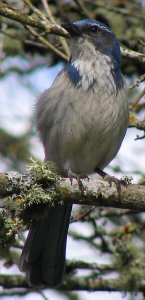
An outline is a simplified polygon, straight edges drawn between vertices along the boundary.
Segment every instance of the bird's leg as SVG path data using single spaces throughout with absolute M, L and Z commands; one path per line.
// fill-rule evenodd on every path
M 131 179 L 127 177 L 123 179 L 119 179 L 114 176 L 109 175 L 105 172 L 98 168 L 96 168 L 95 171 L 98 174 L 102 177 L 103 177 L 103 179 L 109 183 L 110 187 L 111 187 L 113 182 L 115 183 L 117 190 L 118 194 L 120 194 L 121 190 L 121 186 L 127 187 L 131 182 Z
M 80 191 L 84 192 L 85 188 L 82 182 L 82 179 L 88 179 L 89 182 L 89 177 L 86 175 L 79 175 L 75 173 L 71 172 L 73 171 L 68 171 L 68 177 L 70 180 L 72 186 L 73 179 L 76 179 L 77 180 Z

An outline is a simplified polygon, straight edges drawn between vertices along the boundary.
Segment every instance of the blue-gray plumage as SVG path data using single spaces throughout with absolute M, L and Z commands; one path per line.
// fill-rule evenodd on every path
M 53 161 L 58 165 L 59 173 L 66 177 L 70 171 L 79 175 L 88 174 L 92 173 L 97 169 L 101 170 L 108 165 L 111 160 L 115 157 L 120 147 L 127 129 L 128 121 L 128 104 L 125 86 L 120 67 L 120 50 L 119 43 L 111 29 L 102 23 L 92 20 L 84 20 L 64 25 L 64 27 L 70 34 L 70 42 L 71 56 L 70 61 L 66 67 L 59 73 L 51 87 L 42 94 L 39 99 L 36 106 L 36 120 L 37 126 L 45 151 L 45 160 L 49 160 Z M 65 257 L 67 233 L 71 211 L 71 206 L 58 206 L 48 209 L 47 217 L 39 221 L 36 226 L 31 228 L 20 260 L 20 269 L 25 271 L 30 285 L 37 287 L 46 286 L 53 287 L 60 284 L 63 274 Z

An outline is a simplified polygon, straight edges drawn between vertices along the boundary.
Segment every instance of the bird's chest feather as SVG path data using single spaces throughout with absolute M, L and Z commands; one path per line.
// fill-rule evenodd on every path
M 114 81 L 113 73 L 109 67 L 109 63 L 103 61 L 102 69 L 100 69 L 100 63 L 94 63 L 95 67 L 91 67 L 92 63 L 88 65 L 86 64 L 71 66 L 69 70 L 64 72 L 60 78 L 59 87 L 59 98 L 52 97 L 54 106 L 53 121 L 53 127 L 49 134 L 48 145 L 48 154 L 46 148 L 46 158 L 54 161 L 58 164 L 60 172 L 71 170 L 76 173 L 80 174 L 83 173 L 88 174 L 94 171 L 96 166 L 104 168 L 114 157 L 117 153 L 127 128 L 128 116 L 128 110 L 126 98 L 126 93 L 124 92 L 123 81 L 118 86 Z M 67 88 L 63 89 L 64 83 Z M 58 82 L 55 88 L 57 88 Z
M 70 83 L 70 92 L 73 87 L 73 97 L 71 97 L 71 92 L 68 99 L 68 103 L 63 122 L 62 149 L 62 161 L 65 161 L 65 168 L 69 168 L 78 173 L 83 173 L 83 171 L 92 172 L 96 165 L 103 167 L 111 161 L 118 151 L 126 130 L 128 118 L 128 112 L 126 98 L 126 93 L 124 93 L 123 82 L 119 83 L 123 87 L 117 87 L 109 66 L 105 65 L 106 69 L 104 72 L 104 66 L 99 70 L 99 64 L 93 68 L 89 65 L 87 68 L 87 64 L 79 66 L 76 69 L 77 64 L 71 68 Z
M 67 70 L 70 81 L 73 85 L 78 91 L 90 92 L 99 95 L 97 94 L 107 93 L 105 94 L 109 95 L 112 93 L 116 93 L 121 86 L 122 84 L 122 77 L 120 71 L 116 72 L 114 65 L 111 61 L 111 58 L 106 56 L 102 54 L 95 60 L 89 61 L 87 62 L 79 59 L 74 62 L 70 64 Z
M 116 126 L 116 119 L 119 119 L 122 114 L 121 111 L 126 109 L 124 108 L 125 104 L 126 106 L 124 98 L 127 95 L 122 95 L 121 91 L 124 89 L 124 85 L 123 80 L 120 72 L 120 76 L 119 80 L 114 78 L 113 67 L 112 69 L 109 60 L 98 59 L 95 61 L 89 62 L 88 64 L 80 61 L 77 61 L 69 66 L 68 71 L 70 82 L 71 89 L 73 89 L 73 97 L 68 98 L 68 103 L 67 112 L 69 119 L 69 124 L 71 119 L 75 119 L 74 123 L 76 124 L 75 129 L 78 124 L 84 128 L 84 130 L 89 130 L 93 131 L 93 134 L 96 134 L 97 138 L 99 133 L 104 133 L 110 130 Z M 123 100 L 121 99 L 123 96 Z

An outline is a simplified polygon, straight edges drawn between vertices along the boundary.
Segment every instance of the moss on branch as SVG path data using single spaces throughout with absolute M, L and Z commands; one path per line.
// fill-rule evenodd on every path
M 71 202 L 72 203 L 99 206 L 113 207 L 145 211 L 145 187 L 142 185 L 131 185 L 126 188 L 122 187 L 121 194 L 118 196 L 115 184 L 110 188 L 107 182 L 101 180 L 91 179 L 88 181 L 83 179 L 83 183 L 86 188 L 83 194 L 79 189 L 77 183 L 74 179 L 72 186 L 69 179 L 58 176 L 56 167 L 52 162 L 42 163 L 33 160 L 29 168 L 29 172 L 25 174 L 21 174 L 16 172 L 2 173 L 0 175 L 0 194 L 1 198 L 0 207 L 3 208 L 10 207 L 10 201 L 16 205 L 18 204 L 23 210 L 28 207 L 39 204 L 52 205 Z
M 7 237 L 11 238 L 20 230 L 24 230 L 24 225 L 29 226 L 32 220 L 44 216 L 46 205 L 54 206 L 55 205 L 62 205 L 70 203 L 89 205 L 121 208 L 126 209 L 130 209 L 138 211 L 145 211 L 145 187 L 140 185 L 131 185 L 126 188 L 122 188 L 120 196 L 118 194 L 115 185 L 110 188 L 109 184 L 106 182 L 93 179 L 83 181 L 86 190 L 82 193 L 78 187 L 78 183 L 74 180 L 72 186 L 69 179 L 58 176 L 56 167 L 52 162 L 42 163 L 33 160 L 26 175 L 15 172 L 11 172 L 3 174 L 0 174 L 0 195 L 1 199 L 0 204 L 0 208 L 3 208 L 3 213 L 2 217 L 3 221 L 4 232 L 3 241 L 7 241 Z
M 112 291 L 116 292 L 120 291 L 125 292 L 127 291 L 134 292 L 133 286 L 132 284 L 132 288 L 128 288 L 128 283 L 126 279 L 124 277 L 124 280 L 120 279 L 105 279 L 101 278 L 81 277 L 82 278 L 74 277 L 73 278 L 67 277 L 69 278 L 65 279 L 59 289 L 65 291 L 70 291 L 68 290 L 75 291 Z M 25 277 L 24 277 L 20 275 L 10 275 L 0 274 L 0 285 L 7 289 L 16 288 L 26 288 L 28 289 L 29 287 L 26 281 Z M 136 291 L 144 292 L 145 290 L 145 284 L 144 280 L 142 280 L 139 285 L 137 290 Z

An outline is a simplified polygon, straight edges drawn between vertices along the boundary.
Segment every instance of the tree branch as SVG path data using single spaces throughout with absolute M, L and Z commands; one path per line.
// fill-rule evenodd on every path
M 109 279 L 97 278 L 87 277 L 75 278 L 75 277 L 71 279 L 67 279 L 61 286 L 60 289 L 74 291 L 72 290 L 84 291 L 82 290 L 91 291 L 126 291 L 130 292 L 134 291 L 145 291 L 145 282 L 143 281 L 138 284 L 139 285 L 134 287 L 133 285 L 128 286 L 128 283 L 126 279 L 122 280 L 123 279 Z
M 27 14 L 22 13 L 15 9 L 14 9 L 10 6 L 2 4 L 1 6 L 0 4 L 0 15 L 4 17 L 9 18 L 13 20 L 17 21 L 22 24 L 26 26 L 27 25 L 34 27 L 40 30 L 45 31 L 48 33 L 51 33 L 68 38 L 69 36 L 68 32 L 65 29 L 59 25 L 55 23 L 50 22 L 46 17 L 41 18 L 27 15 Z M 145 64 L 145 55 L 141 53 L 134 51 L 124 47 L 121 47 L 121 50 L 122 56 L 130 60 L 133 60 L 143 64 Z
M 55 24 L 53 24 L 47 20 L 41 20 L 38 18 L 32 16 L 26 15 L 28 14 L 21 13 L 17 10 L 7 5 L 2 4 L 1 6 L 0 4 L 0 15 L 4 17 L 9 18 L 18 22 L 24 25 L 28 25 L 47 32 L 66 37 L 70 36 L 69 35 L 66 30 L 59 25 Z
M 120 196 L 118 194 L 115 186 L 110 187 L 108 183 L 97 179 L 83 180 L 85 190 L 83 194 L 79 189 L 77 183 L 74 179 L 72 186 L 69 179 L 59 177 L 52 168 L 53 164 L 47 163 L 39 163 L 34 161 L 31 167 L 30 173 L 22 175 L 22 174 L 15 172 L 11 172 L 4 174 L 0 172 L 0 194 L 1 198 L 0 207 L 7 208 L 7 199 L 10 199 L 10 194 L 12 202 L 14 202 L 16 211 L 17 211 L 17 201 L 18 203 L 18 209 L 20 212 L 26 209 L 38 205 L 45 205 L 66 204 L 71 203 L 87 205 L 110 207 L 129 209 L 140 211 L 145 211 L 145 187 L 142 185 L 131 185 L 126 188 L 122 188 Z
M 75 277 L 71 278 L 67 277 L 63 282 L 59 289 L 62 290 L 66 290 L 77 291 L 75 290 L 82 291 L 84 290 L 89 291 L 119 291 L 127 291 L 134 292 L 138 291 L 143 292 L 145 291 L 145 281 L 143 280 L 138 283 L 138 285 L 133 286 L 133 284 L 129 286 L 128 287 L 128 282 L 124 279 L 105 279 L 101 278 L 81 277 L 82 278 Z M 32 290 L 28 285 L 25 278 L 20 275 L 10 275 L 0 274 L 0 286 L 4 286 L 3 287 L 8 289 L 13 288 L 26 288 Z
M 145 55 L 141 53 L 135 51 L 128 48 L 126 48 L 122 46 L 121 49 L 121 53 L 124 58 L 135 61 L 140 63 L 145 64 Z

